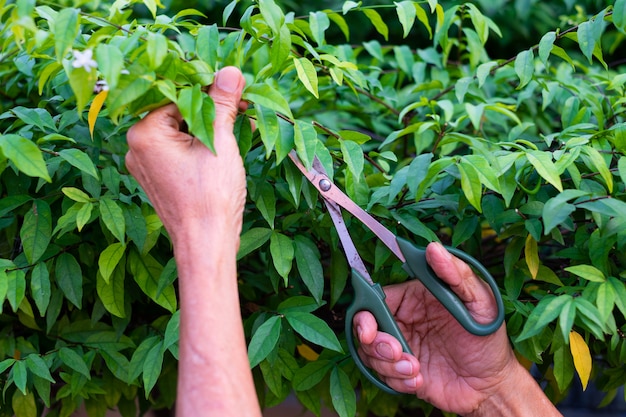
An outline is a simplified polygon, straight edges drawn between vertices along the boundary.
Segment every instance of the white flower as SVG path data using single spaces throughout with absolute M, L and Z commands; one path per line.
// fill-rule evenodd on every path
M 91 49 L 87 49 L 82 52 L 78 50 L 73 50 L 74 61 L 72 63 L 73 68 L 84 68 L 88 72 L 90 72 L 92 68 L 97 68 L 97 62 L 93 58 L 93 52 Z

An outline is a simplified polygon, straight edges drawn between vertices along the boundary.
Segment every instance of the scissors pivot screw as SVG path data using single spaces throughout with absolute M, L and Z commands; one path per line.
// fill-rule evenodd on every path
M 319 181 L 319 186 L 322 191 L 328 191 L 332 187 L 332 183 L 327 179 L 323 179 Z

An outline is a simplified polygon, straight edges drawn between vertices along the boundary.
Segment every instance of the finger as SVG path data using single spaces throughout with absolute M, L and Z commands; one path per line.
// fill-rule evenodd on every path
M 470 311 L 475 314 L 477 321 L 485 312 L 489 321 L 496 312 L 494 296 L 489 287 L 483 280 L 478 278 L 469 265 L 449 252 L 439 243 L 430 243 L 426 249 L 426 257 L 428 262 L 438 277 L 447 283 L 450 287 L 467 306 Z
M 177 107 L 174 103 L 170 103 L 151 112 L 140 121 L 132 126 L 127 133 L 127 141 L 131 150 L 139 150 L 146 146 L 154 146 L 154 141 L 163 138 L 170 139 L 173 137 L 179 137 L 183 119 Z M 158 131 L 158 136 L 153 133 Z
M 378 325 L 374 316 L 369 312 L 363 311 L 356 314 L 353 321 L 353 325 L 356 330 L 358 339 L 360 344 L 360 349 L 368 359 L 371 358 L 390 362 L 400 360 L 403 354 L 402 346 L 398 340 L 390 334 L 378 331 Z
M 218 72 L 214 82 L 209 89 L 209 93 L 215 104 L 215 118 L 214 125 L 216 131 L 227 132 L 232 132 L 241 101 L 241 97 L 245 82 L 244 78 L 240 70 L 234 67 L 225 67 Z M 224 135 L 216 134 L 216 140 L 218 140 Z

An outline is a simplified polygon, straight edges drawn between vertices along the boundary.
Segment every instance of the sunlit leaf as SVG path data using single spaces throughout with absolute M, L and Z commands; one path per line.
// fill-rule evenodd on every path
M 593 282 L 599 282 L 601 283 L 606 281 L 606 278 L 602 272 L 593 266 L 589 265 L 574 265 L 576 266 L 565 267 L 564 270 L 587 280 Z
M 383 36 L 385 40 L 388 40 L 389 34 L 389 29 L 387 25 L 384 21 L 379 13 L 373 9 L 367 8 L 362 10 L 365 15 L 370 21 L 373 25 L 377 31 L 379 33 Z
M 34 143 L 23 137 L 13 134 L 0 135 L 0 150 L 5 157 L 12 161 L 19 170 L 30 176 L 42 178 L 49 182 L 51 181 L 43 157 L 42 153 Z
M 214 129 L 213 124 L 215 116 L 215 106 L 212 98 L 202 92 L 202 88 L 198 83 L 193 86 L 181 89 L 178 96 L 177 104 L 182 115 L 189 128 L 190 133 L 196 137 L 206 146 L 213 151 L 215 151 L 213 142 L 214 138 Z
M 545 152 L 531 150 L 526 153 L 527 158 L 542 178 L 543 178 L 560 191 L 563 191 L 562 183 L 557 169 L 551 157 L 550 153 L 543 153 Z
M 281 93 L 268 84 L 262 83 L 249 85 L 244 91 L 243 98 L 253 103 L 267 108 L 283 114 L 292 119 L 293 115 L 288 103 Z
M 146 398 L 149 396 L 152 389 L 160 376 L 163 363 L 163 355 L 162 342 L 152 347 L 148 352 L 143 365 L 143 382 Z
M 294 58 L 293 61 L 295 67 L 298 75 L 298 77 L 307 90 L 317 98 L 319 98 L 318 87 L 318 79 L 316 70 L 314 66 L 311 61 L 306 58 Z
M 79 29 L 79 13 L 78 9 L 65 7 L 67 8 L 62 8 L 56 18 L 54 28 L 56 57 L 58 62 L 62 61 L 72 47 L 74 41 L 77 37 Z

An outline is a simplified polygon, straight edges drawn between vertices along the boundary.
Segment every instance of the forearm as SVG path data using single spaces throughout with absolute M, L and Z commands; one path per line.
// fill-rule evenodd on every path
M 177 406 L 177 415 L 182 417 L 216 415 L 228 417 L 261 415 L 249 366 L 238 300 L 236 269 L 236 255 L 238 236 L 222 224 L 216 228 L 204 227 L 187 228 L 188 232 L 177 230 L 174 240 L 175 254 L 178 268 L 181 303 L 180 352 Z
M 545 395 L 540 387 L 528 372 L 528 371 L 517 362 L 513 371 L 509 373 L 506 381 L 490 396 L 482 403 L 476 411 L 467 415 L 466 417 L 498 417 L 502 416 L 515 417 L 533 417 L 537 416 L 546 417 L 558 417 L 562 416 L 561 414 Z

